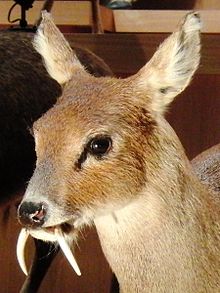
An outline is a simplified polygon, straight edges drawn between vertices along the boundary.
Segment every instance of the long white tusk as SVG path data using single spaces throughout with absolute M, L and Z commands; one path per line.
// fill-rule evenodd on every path
M 16 250 L 18 262 L 21 268 L 25 275 L 28 275 L 28 273 L 25 261 L 25 248 L 27 240 L 29 236 L 29 235 L 28 231 L 24 228 L 21 229 L 21 230 L 18 238 Z
M 81 276 L 81 273 L 77 263 L 69 246 L 69 245 L 65 239 L 65 237 L 60 229 L 56 228 L 55 231 L 55 235 L 57 239 L 58 244 L 59 242 L 60 247 L 62 250 L 67 259 L 78 276 Z

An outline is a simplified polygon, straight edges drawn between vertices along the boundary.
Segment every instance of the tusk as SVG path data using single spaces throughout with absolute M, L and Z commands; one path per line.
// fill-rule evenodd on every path
M 26 276 L 28 273 L 25 261 L 25 248 L 27 240 L 29 235 L 28 231 L 24 228 L 21 229 L 21 230 L 18 238 L 16 250 L 18 263 L 19 263 L 20 267 Z
M 80 270 L 71 250 L 69 245 L 65 239 L 65 237 L 62 232 L 58 229 L 56 227 L 55 231 L 55 235 L 58 242 L 64 254 L 74 270 L 78 276 L 81 276 L 81 274 Z

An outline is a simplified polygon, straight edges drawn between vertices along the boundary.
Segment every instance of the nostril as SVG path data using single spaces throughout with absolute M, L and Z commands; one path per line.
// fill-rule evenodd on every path
M 35 212 L 36 213 L 30 214 L 30 219 L 31 217 L 33 221 L 36 222 L 41 222 L 43 219 L 45 215 L 45 210 L 43 206 L 41 206 L 43 207 Z
M 45 220 L 46 212 L 46 206 L 44 203 L 24 202 L 19 206 L 18 211 L 18 218 L 21 224 L 24 225 L 33 227 L 37 227 L 42 226 Z

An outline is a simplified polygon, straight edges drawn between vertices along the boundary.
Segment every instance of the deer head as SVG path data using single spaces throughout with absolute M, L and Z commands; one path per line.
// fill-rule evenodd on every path
M 186 16 L 177 30 L 163 42 L 152 58 L 137 74 L 125 79 L 118 79 L 110 77 L 102 77 L 98 78 L 91 76 L 81 64 L 63 36 L 54 24 L 49 13 L 43 12 L 42 21 L 34 40 L 34 45 L 36 49 L 42 56 L 49 74 L 63 86 L 63 93 L 54 107 L 34 123 L 33 130 L 35 139 L 37 159 L 35 171 L 29 183 L 24 197 L 18 211 L 19 220 L 27 228 L 22 233 L 21 239 L 29 233 L 34 237 L 52 241 L 58 241 L 65 251 L 66 242 L 75 237 L 78 229 L 85 225 L 93 224 L 94 219 L 104 214 L 112 213 L 134 201 L 147 189 L 152 190 L 160 184 L 161 174 L 175 173 L 177 168 L 181 163 L 183 153 L 180 143 L 169 125 L 164 118 L 164 112 L 173 99 L 188 85 L 199 63 L 200 55 L 200 19 L 196 13 L 191 13 Z M 23 246 L 20 240 L 18 247 Z

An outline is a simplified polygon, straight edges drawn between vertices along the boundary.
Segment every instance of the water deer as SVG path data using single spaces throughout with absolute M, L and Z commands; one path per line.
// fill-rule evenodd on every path
M 133 76 L 123 79 L 108 77 L 97 78 L 89 74 L 79 61 L 62 34 L 58 30 L 49 14 L 44 12 L 42 21 L 34 40 L 34 46 L 42 56 L 49 74 L 64 87 L 62 95 L 51 109 L 34 123 L 33 129 L 37 157 L 36 168 L 18 210 L 18 217 L 23 227 L 18 242 L 18 255 L 22 268 L 26 270 L 24 261 L 21 251 L 29 234 L 36 238 L 58 243 L 79 276 L 80 270 L 70 249 L 71 241 L 77 241 L 78 232 L 86 225 L 95 225 L 98 233 L 103 251 L 120 284 L 120 292 L 126 293 L 163 292 L 193 293 L 198 292 L 220 292 L 220 205 L 219 198 L 201 183 L 194 173 L 177 136 L 164 117 L 165 110 L 178 94 L 183 91 L 190 81 L 199 64 L 200 56 L 200 16 L 196 13 L 189 13 L 175 32 L 162 43 L 150 61 Z

